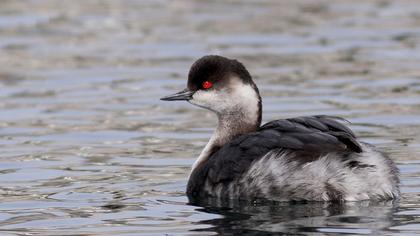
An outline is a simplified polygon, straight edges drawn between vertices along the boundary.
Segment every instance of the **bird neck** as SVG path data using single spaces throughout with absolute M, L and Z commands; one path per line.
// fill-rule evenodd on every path
M 244 104 L 240 105 L 236 107 L 232 111 L 217 113 L 218 119 L 218 123 L 217 127 L 209 141 L 194 164 L 192 168 L 193 170 L 200 164 L 207 160 L 211 155 L 217 151 L 223 146 L 231 141 L 235 138 L 242 135 L 253 132 L 257 131 L 259 129 L 261 122 L 262 110 L 261 99 L 257 88 L 256 91 L 256 97 L 259 99 L 244 100 Z
M 214 146 L 218 146 L 220 147 L 231 141 L 235 138 L 241 135 L 257 131 L 260 125 L 258 118 L 258 114 L 249 114 L 247 111 L 240 110 L 233 113 L 220 115 L 218 118 L 218 125 L 210 140 L 213 147 Z

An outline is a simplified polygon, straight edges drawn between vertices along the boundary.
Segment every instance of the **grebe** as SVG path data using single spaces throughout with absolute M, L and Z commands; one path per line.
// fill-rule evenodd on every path
M 215 55 L 209 55 L 198 59 L 189 70 L 187 89 L 175 94 L 160 98 L 166 101 L 185 100 L 195 105 L 213 111 L 218 116 L 218 125 L 214 133 L 194 164 L 187 184 L 187 194 L 190 199 L 213 197 L 219 199 L 255 200 L 260 199 L 279 201 L 349 201 L 394 199 L 399 197 L 399 172 L 392 160 L 384 154 L 378 151 L 371 145 L 358 141 L 354 133 L 341 122 L 345 119 L 323 115 L 291 118 L 271 121 L 261 126 L 262 106 L 259 91 L 246 68 L 238 61 Z

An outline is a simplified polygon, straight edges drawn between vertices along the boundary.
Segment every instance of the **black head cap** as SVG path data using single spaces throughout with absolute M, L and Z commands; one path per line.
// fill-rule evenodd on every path
M 216 55 L 207 55 L 197 60 L 191 67 L 188 77 L 188 90 L 195 91 L 201 88 L 203 82 L 208 81 L 214 84 L 224 84 L 222 83 L 231 76 L 236 76 L 241 79 L 244 83 L 249 84 L 254 84 L 252 80 L 251 76 L 245 67 L 239 61 Z

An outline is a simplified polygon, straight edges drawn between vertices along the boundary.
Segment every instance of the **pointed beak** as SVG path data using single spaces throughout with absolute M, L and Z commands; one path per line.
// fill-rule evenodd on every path
M 192 91 L 191 91 L 187 88 L 188 89 L 184 89 L 184 90 L 177 93 L 160 98 L 160 100 L 167 101 L 187 100 L 189 100 L 193 97 L 191 96 L 195 93 Z

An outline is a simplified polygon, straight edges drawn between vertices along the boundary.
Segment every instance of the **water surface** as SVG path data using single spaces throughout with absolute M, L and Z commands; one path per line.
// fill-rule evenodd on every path
M 74 1 L 32 0 L 18 1 L 4 0 L 0 4 L 0 231 L 2 235 L 189 235 L 292 233 L 304 235 L 412 235 L 420 232 L 420 6 L 416 1 L 342 1 L 335 3 L 306 1 L 217 1 Z M 216 53 L 239 59 L 249 68 L 263 96 L 264 121 L 292 116 L 322 114 L 343 116 L 352 122 L 351 126 L 363 140 L 374 144 L 389 154 L 401 170 L 402 198 L 399 202 L 334 204 L 328 203 L 293 204 L 246 204 L 234 202 L 219 204 L 190 205 L 184 193 L 190 167 L 207 141 L 216 123 L 214 115 L 185 103 L 166 103 L 159 101 L 160 97 L 184 88 L 189 67 L 201 55 Z

